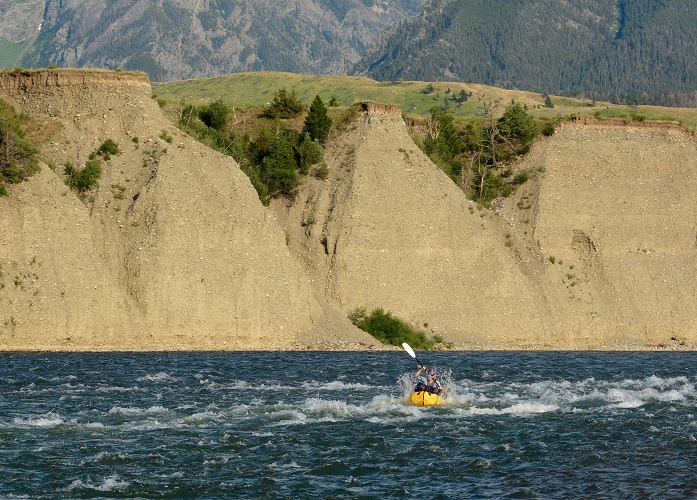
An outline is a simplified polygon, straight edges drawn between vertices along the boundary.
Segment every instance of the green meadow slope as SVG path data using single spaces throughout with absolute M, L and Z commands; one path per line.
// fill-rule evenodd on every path
M 284 88 L 295 91 L 302 101 L 309 105 L 315 95 L 320 95 L 326 103 L 333 97 L 343 106 L 367 101 L 400 106 L 403 114 L 408 117 L 425 117 L 433 106 L 443 106 L 451 111 L 457 120 L 477 121 L 482 119 L 482 100 L 500 100 L 503 106 L 516 102 L 526 105 L 529 113 L 534 117 L 560 119 L 572 116 L 587 117 L 659 120 L 676 121 L 689 128 L 697 128 L 697 109 L 650 106 L 617 105 L 606 102 L 551 96 L 554 108 L 545 108 L 545 97 L 539 93 L 516 90 L 508 90 L 490 86 L 449 82 L 398 81 L 390 82 L 378 82 L 369 78 L 345 76 L 312 76 L 290 73 L 264 72 L 232 74 L 215 78 L 197 79 L 153 84 L 153 91 L 158 97 L 195 104 L 206 103 L 221 99 L 230 105 L 242 108 L 260 108 L 269 104 L 278 90 Z M 466 102 L 458 103 L 451 99 L 463 90 L 470 95 Z

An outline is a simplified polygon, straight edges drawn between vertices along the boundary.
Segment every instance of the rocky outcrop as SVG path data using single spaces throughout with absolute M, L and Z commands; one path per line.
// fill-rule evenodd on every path
M 47 163 L 38 175 L 12 188 L 9 196 L 0 198 L 0 350 L 44 350 L 284 349 L 307 345 L 352 348 L 376 344 L 315 293 L 302 269 L 288 252 L 284 234 L 270 212 L 262 206 L 248 180 L 231 158 L 214 152 L 174 129 L 151 98 L 148 80 L 119 73 L 50 71 L 24 75 L 0 75 L 0 93 L 42 125 L 47 138 L 41 153 Z M 62 165 L 68 162 L 79 168 L 106 138 L 116 141 L 123 153 L 104 162 L 98 188 L 82 201 L 62 183 Z

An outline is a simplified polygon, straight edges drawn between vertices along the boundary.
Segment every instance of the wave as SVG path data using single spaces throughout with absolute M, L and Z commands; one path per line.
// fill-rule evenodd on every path
M 16 417 L 11 420 L 13 424 L 20 427 L 31 427 L 50 428 L 65 424 L 65 420 L 59 414 L 51 413 L 42 415 L 30 416 L 24 418 L 20 417 Z
M 443 416 L 456 419 L 490 415 L 501 416 L 532 416 L 558 412 L 564 413 L 629 411 L 651 405 L 678 405 L 685 409 L 697 407 L 697 395 L 694 380 L 684 376 L 668 377 L 649 376 L 645 378 L 606 379 L 600 380 L 591 377 L 577 381 L 548 379 L 523 382 L 456 380 L 449 381 L 445 403 L 441 408 L 421 408 L 409 405 L 402 385 L 377 387 L 340 380 L 316 383 L 306 382 L 295 387 L 282 384 L 254 388 L 252 396 L 242 398 L 231 392 L 240 389 L 250 390 L 251 384 L 241 381 L 197 393 L 181 391 L 182 398 L 156 405 L 115 405 L 108 409 L 85 409 L 72 413 L 63 404 L 73 404 L 69 398 L 58 406 L 59 413 L 53 411 L 37 415 L 21 415 L 0 423 L 0 428 L 50 428 L 62 425 L 101 433 L 106 429 L 119 432 L 189 428 L 206 428 L 212 425 L 251 425 L 256 432 L 264 432 L 276 427 L 327 422 L 365 421 L 375 423 L 406 422 Z M 165 383 L 177 379 L 164 371 L 145 376 Z
M 545 380 L 527 384 L 517 383 L 458 381 L 447 388 L 449 392 L 446 402 L 451 405 L 478 408 L 481 413 L 536 413 L 560 410 L 570 410 L 599 408 L 622 409 L 638 408 L 653 403 L 678 403 L 697 407 L 697 392 L 694 385 L 685 377 L 662 378 L 653 376 L 642 379 L 626 379 L 618 381 L 600 381 L 590 378 L 574 382 L 563 380 Z

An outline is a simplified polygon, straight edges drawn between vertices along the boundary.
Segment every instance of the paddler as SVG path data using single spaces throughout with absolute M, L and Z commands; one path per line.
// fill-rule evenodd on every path
M 430 393 L 441 394 L 444 389 L 436 377 L 436 372 L 433 368 L 429 369 L 423 364 L 415 374 L 414 378 L 416 382 L 415 392 L 425 391 Z M 425 371 L 426 376 L 422 375 Z

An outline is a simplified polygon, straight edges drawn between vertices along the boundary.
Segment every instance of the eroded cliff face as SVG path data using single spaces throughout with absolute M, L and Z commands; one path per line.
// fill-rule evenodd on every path
M 40 173 L 24 183 L 12 187 L 10 195 L 0 200 L 0 350 L 27 349 L 96 350 L 250 349 L 294 348 L 302 345 L 356 348 L 375 344 L 313 291 L 306 275 L 287 250 L 283 232 L 232 158 L 213 152 L 172 127 L 150 96 L 149 82 L 143 76 L 104 72 L 50 71 L 0 76 L 0 94 L 22 111 L 39 120 L 48 137 L 41 154 L 56 170 L 44 165 Z M 116 141 L 123 153 L 104 162 L 98 188 L 83 202 L 64 185 L 61 173 L 65 162 L 80 168 L 106 138 Z
M 697 279 L 697 198 L 695 192 L 697 157 L 694 138 L 675 127 L 575 125 L 563 127 L 556 135 L 537 144 L 520 168 L 530 170 L 533 178 L 495 213 L 478 208 L 412 143 L 398 109 L 368 104 L 357 127 L 329 150 L 330 180 L 306 183 L 293 205 L 278 203 L 274 206 L 291 239 L 290 248 L 311 275 L 317 289 L 347 313 L 358 307 L 384 308 L 465 348 L 478 346 L 577 349 L 628 348 L 692 345 L 697 341 Z
M 697 338 L 697 170 L 697 144 L 694 138 L 675 125 L 571 124 L 564 125 L 553 137 L 537 145 L 524 166 L 539 173 L 538 179 L 524 186 L 505 206 L 503 211 L 522 248 L 531 248 L 542 258 L 541 279 L 553 308 L 555 331 L 565 334 L 561 340 L 629 339 L 643 345 L 693 344 Z
M 277 199 L 270 210 L 262 206 L 248 180 L 231 159 L 210 150 L 173 128 L 150 97 L 150 84 L 141 74 L 55 71 L 0 78 L 0 95 L 37 120 L 46 139 L 41 155 L 51 165 L 0 199 L 0 349 L 283 349 L 301 346 L 362 348 L 375 343 L 349 323 L 345 316 L 357 307 L 381 307 L 463 348 L 631 349 L 656 347 L 697 348 L 697 147 L 694 138 L 677 127 L 567 123 L 551 138 L 540 141 L 518 168 L 529 170 L 532 178 L 494 212 L 478 208 L 413 144 L 398 108 L 368 103 L 353 128 L 328 147 L 329 180 L 308 179 L 292 202 Z M 107 137 L 117 142 L 123 153 L 104 163 L 99 187 L 83 202 L 63 184 L 62 164 L 82 165 Z

